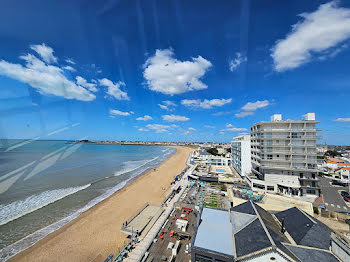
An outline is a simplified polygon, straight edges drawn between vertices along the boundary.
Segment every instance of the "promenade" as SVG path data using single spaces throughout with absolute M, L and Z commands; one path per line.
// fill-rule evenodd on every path
M 168 218 L 174 207 L 174 203 L 176 203 L 184 192 L 188 184 L 188 177 L 187 179 L 188 174 L 192 173 L 194 166 L 192 166 L 184 175 L 181 180 L 177 182 L 175 186 L 180 185 L 182 190 L 177 194 L 167 204 L 163 213 L 148 232 L 147 234 L 139 239 L 141 241 L 137 245 L 135 249 L 130 252 L 128 257 L 124 261 L 130 262 L 141 261 L 142 258 L 151 245 L 153 241 L 156 237 L 158 233 Z

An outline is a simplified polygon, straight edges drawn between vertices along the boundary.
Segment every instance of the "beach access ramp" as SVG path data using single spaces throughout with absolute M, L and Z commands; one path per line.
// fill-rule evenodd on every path
M 164 211 L 164 209 L 160 204 L 154 203 L 147 203 L 147 204 L 137 211 L 135 215 L 134 215 L 129 219 L 123 223 L 121 230 L 121 232 L 125 233 L 129 235 L 133 235 L 137 232 L 140 234 L 147 234 L 148 231 L 153 225 L 159 217 Z

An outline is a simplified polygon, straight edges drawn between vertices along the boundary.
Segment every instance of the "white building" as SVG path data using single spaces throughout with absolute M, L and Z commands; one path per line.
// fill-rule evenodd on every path
M 310 196 L 308 195 L 318 196 L 320 192 L 317 165 L 317 152 L 316 148 L 317 134 L 316 124 L 321 122 L 315 120 L 315 113 L 307 113 L 302 120 L 282 120 L 282 115 L 273 115 L 270 122 L 259 122 L 251 127 L 251 150 L 252 172 L 255 176 L 248 177 L 248 181 L 253 188 L 259 188 L 267 191 L 271 191 L 285 194 L 291 196 Z
M 243 176 L 247 176 L 251 171 L 251 148 L 250 135 L 242 135 L 234 138 L 231 144 L 231 153 L 232 165 L 239 175 L 243 177 Z

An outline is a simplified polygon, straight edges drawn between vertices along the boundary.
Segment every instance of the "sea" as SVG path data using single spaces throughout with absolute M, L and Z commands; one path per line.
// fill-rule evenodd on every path
M 156 166 L 177 151 L 173 148 L 158 146 L 147 146 L 87 143 L 71 143 L 67 141 L 21 140 L 2 140 L 0 146 L 0 261 L 5 261 L 19 252 L 31 246 L 50 233 L 58 229 L 78 216 L 125 186 L 147 170 Z

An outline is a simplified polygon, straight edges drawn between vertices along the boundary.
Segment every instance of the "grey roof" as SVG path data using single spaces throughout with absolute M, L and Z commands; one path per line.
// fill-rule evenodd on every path
M 296 246 L 285 244 L 286 248 L 288 249 L 297 257 L 299 261 L 306 262 L 324 261 L 331 262 L 339 262 L 339 261 L 333 254 L 328 251 L 324 250 L 314 249 L 309 248 L 300 246 Z
M 253 207 L 251 202 L 249 201 L 247 201 L 241 204 L 231 208 L 230 211 L 233 211 L 247 214 L 256 215 L 256 213 Z
M 232 233 L 232 226 L 230 222 L 229 214 L 227 211 L 223 210 L 208 208 L 203 208 L 201 216 L 201 221 L 198 227 L 193 246 L 201 248 L 208 250 L 214 250 L 217 252 L 227 255 L 233 256 L 234 254 L 233 250 Z
M 331 238 L 330 237 L 332 231 L 325 225 L 321 222 L 314 218 L 312 218 L 307 214 L 295 207 L 284 211 L 279 212 L 275 215 L 281 222 L 284 218 L 284 225 L 286 229 L 291 236 L 298 245 L 313 247 L 328 250 L 330 245 Z
M 260 250 L 271 246 L 272 245 L 262 225 L 259 220 L 260 219 L 256 219 L 240 231 L 234 235 L 237 258 Z
M 330 251 L 321 249 L 328 249 L 330 241 L 330 229 L 322 223 L 296 208 L 292 208 L 278 213 L 275 217 L 265 210 L 251 201 L 247 201 L 237 206 L 231 208 L 229 212 L 207 208 L 203 208 L 200 224 L 194 237 L 194 242 L 193 246 L 231 256 L 235 258 L 240 258 L 244 256 L 255 256 L 261 252 L 267 252 L 265 248 L 281 251 L 295 261 L 309 262 L 314 261 L 337 261 Z M 283 218 L 286 230 L 293 239 L 297 245 L 292 245 L 291 241 L 285 234 L 281 232 L 281 222 Z M 229 213 L 231 218 L 231 224 L 230 222 Z M 313 261 L 312 258 L 318 258 Z

